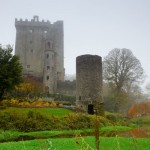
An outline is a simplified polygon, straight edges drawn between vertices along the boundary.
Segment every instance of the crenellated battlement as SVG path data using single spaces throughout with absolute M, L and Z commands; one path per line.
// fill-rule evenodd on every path
M 33 19 L 30 20 L 26 19 L 25 20 L 21 19 L 18 20 L 16 17 L 15 21 L 15 25 L 16 27 L 19 26 L 35 26 L 33 27 L 37 26 L 41 26 L 48 27 L 51 25 L 50 21 L 46 20 L 48 21 L 41 20 L 43 21 L 39 21 L 39 17 L 38 16 L 34 16 Z
M 33 16 L 33 19 L 29 20 L 28 19 L 22 20 L 24 19 L 19 19 L 15 18 L 15 24 L 16 28 L 18 26 L 32 26 L 36 27 L 34 26 L 46 27 L 50 27 L 52 25 L 58 24 L 63 21 L 57 21 L 52 24 L 51 23 L 49 20 L 45 21 L 46 20 L 39 21 L 39 17 L 37 16 Z

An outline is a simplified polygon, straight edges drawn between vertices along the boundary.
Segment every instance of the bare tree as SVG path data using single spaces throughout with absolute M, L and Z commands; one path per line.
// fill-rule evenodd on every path
M 128 94 L 128 91 L 132 88 L 134 84 L 143 81 L 144 77 L 144 72 L 140 62 L 133 54 L 129 49 L 124 49 L 126 48 L 120 49 L 116 49 L 118 48 L 111 50 L 108 55 L 104 58 L 103 65 L 103 72 L 104 80 L 109 83 L 113 84 L 115 89 L 115 106 L 114 111 L 119 111 L 120 106 L 126 101 L 124 100 L 128 97 L 124 95 Z
M 144 77 L 144 72 L 140 62 L 133 54 L 129 49 L 124 49 L 126 48 L 120 49 L 116 49 L 118 48 L 111 50 L 108 55 L 104 58 L 103 65 L 103 69 L 104 79 L 108 81 L 113 82 L 115 85 L 117 90 L 120 91 L 127 85 L 131 85 L 133 83 L 143 81 Z

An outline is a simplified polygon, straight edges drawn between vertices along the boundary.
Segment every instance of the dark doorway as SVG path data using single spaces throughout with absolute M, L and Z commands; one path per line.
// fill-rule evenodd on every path
M 88 114 L 94 114 L 94 106 L 91 104 L 89 104 L 88 107 Z

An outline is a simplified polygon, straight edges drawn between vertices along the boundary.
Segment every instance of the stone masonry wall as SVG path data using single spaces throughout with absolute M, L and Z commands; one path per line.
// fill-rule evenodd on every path
M 65 80 L 67 81 L 58 81 L 57 84 L 57 93 L 58 93 L 69 96 L 75 96 L 76 94 L 76 81 L 75 80 L 73 81 Z
M 87 113 L 88 109 L 88 105 L 90 105 L 90 104 L 94 106 L 94 109 L 97 113 L 101 111 L 100 109 L 102 102 L 103 104 L 102 95 L 102 59 L 100 56 L 94 55 L 81 55 L 76 58 L 76 103 L 77 107 L 78 107 L 86 111 Z
M 55 22 L 52 24 L 48 21 L 43 21 L 45 20 L 39 21 L 39 16 L 34 16 L 32 20 L 28 21 L 27 19 L 23 21 L 22 19 L 19 20 L 15 19 L 16 35 L 15 54 L 20 56 L 20 61 L 23 67 L 23 74 L 27 76 L 32 76 L 38 78 L 42 78 L 46 89 L 48 89 L 49 93 L 53 93 L 56 92 L 57 86 L 57 81 L 59 80 L 64 81 L 64 44 L 63 25 L 63 21 L 59 21 Z

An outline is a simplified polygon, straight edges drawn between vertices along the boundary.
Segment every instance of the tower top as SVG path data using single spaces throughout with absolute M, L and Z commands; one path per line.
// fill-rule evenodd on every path
M 15 18 L 15 25 L 16 27 L 21 26 L 29 26 L 33 27 L 31 26 L 44 27 L 48 27 L 54 24 L 57 24 L 61 22 L 61 23 L 64 21 L 57 21 L 52 24 L 51 23 L 49 20 L 45 21 L 44 20 L 40 21 L 39 20 L 39 16 L 36 15 L 32 17 L 34 18 L 30 20 L 27 19 L 23 20 L 24 19 L 19 19 Z

